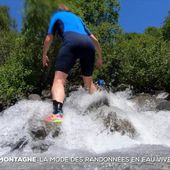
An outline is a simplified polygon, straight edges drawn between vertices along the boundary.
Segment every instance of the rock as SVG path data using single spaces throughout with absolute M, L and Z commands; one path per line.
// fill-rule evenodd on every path
M 35 140 L 40 140 L 45 139 L 45 138 L 49 133 L 49 131 L 48 131 L 44 122 L 37 119 L 33 119 L 35 118 L 31 119 L 28 121 L 29 125 L 29 130 L 31 137 Z
M 55 123 L 48 123 L 38 119 L 33 119 L 35 118 L 29 120 L 29 131 L 31 136 L 33 140 L 42 140 L 46 138 L 46 136 L 50 135 L 48 134 L 51 133 L 52 137 L 57 137 L 60 133 L 60 125 Z
M 156 107 L 157 110 L 169 110 L 170 112 L 170 101 L 163 101 L 159 103 Z
M 33 142 L 32 145 L 31 149 L 32 149 L 34 153 L 42 153 L 48 150 L 48 149 L 50 145 L 50 143 L 48 144 L 44 141 L 39 141 L 37 142 Z
M 41 94 L 43 99 L 48 98 L 52 97 L 51 96 L 51 91 L 49 90 L 42 90 Z
M 53 138 L 57 137 L 58 136 L 59 136 L 61 128 L 60 130 L 60 124 L 52 123 L 46 123 L 46 126 L 48 130 L 52 135 Z
M 3 103 L 0 102 L 0 111 L 1 113 L 4 109 L 4 107 Z
M 38 126 L 40 127 L 33 128 L 31 129 L 31 133 L 32 135 L 31 136 L 35 139 L 45 139 L 45 138 L 47 135 L 47 133 L 44 127 L 42 126 Z
M 32 94 L 28 96 L 28 99 L 31 100 L 41 100 L 41 99 L 40 95 L 36 94 Z
M 168 92 L 163 92 L 159 93 L 156 97 L 156 99 L 162 99 L 167 100 L 170 95 Z
M 170 101 L 170 93 L 169 96 L 165 99 L 169 101 Z
M 130 99 L 137 104 L 139 106 L 140 110 L 145 111 L 155 110 L 157 103 L 157 101 L 155 97 L 150 95 L 151 94 L 144 93 L 146 94 L 138 94 L 138 95 L 133 97 L 133 98 Z
M 116 87 L 116 91 L 124 91 L 130 87 L 129 85 L 125 84 L 121 84 Z
M 20 139 L 17 143 L 12 146 L 10 151 L 12 152 L 13 151 L 17 149 L 22 149 L 27 143 L 28 145 L 28 139 L 25 138 L 27 137 L 24 137 Z
M 137 133 L 134 127 L 130 121 L 126 119 L 122 118 L 115 112 L 110 108 L 106 106 L 105 106 L 101 108 L 100 109 L 99 115 L 103 120 L 104 126 L 108 129 L 109 129 L 110 132 L 113 133 L 117 131 L 118 132 L 122 135 L 126 135 L 130 137 L 131 138 L 133 138 L 137 136 Z
M 87 107 L 86 111 L 90 111 L 95 110 L 102 106 L 109 106 L 109 101 L 107 97 L 107 96 L 102 97 L 104 98 L 100 98 L 92 103 Z

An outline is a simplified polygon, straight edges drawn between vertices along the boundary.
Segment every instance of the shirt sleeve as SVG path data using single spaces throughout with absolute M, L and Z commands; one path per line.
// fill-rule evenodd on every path
M 86 25 L 82 20 L 80 17 L 80 19 L 83 25 L 84 29 L 89 36 L 92 34 L 88 27 Z
M 48 34 L 50 34 L 55 35 L 56 29 L 55 25 L 58 19 L 57 15 L 56 14 L 52 16 L 49 26 L 48 30 Z

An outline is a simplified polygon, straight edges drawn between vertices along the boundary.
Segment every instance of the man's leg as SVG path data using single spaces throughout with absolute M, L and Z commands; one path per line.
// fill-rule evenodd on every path
M 92 76 L 83 76 L 83 79 L 85 88 L 87 88 L 90 94 L 91 94 L 97 91 L 97 89 L 94 83 L 93 82 Z
M 65 96 L 65 91 L 64 87 L 68 74 L 65 73 L 60 71 L 56 71 L 55 74 L 53 83 L 52 90 L 51 89 L 53 102 L 54 112 L 52 113 L 57 114 L 58 111 L 62 111 L 62 107 Z

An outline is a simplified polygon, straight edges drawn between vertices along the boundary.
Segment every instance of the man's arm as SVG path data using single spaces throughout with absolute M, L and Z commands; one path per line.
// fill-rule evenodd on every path
M 49 34 L 50 35 L 47 35 L 44 42 L 43 51 L 43 64 L 44 68 L 46 66 L 48 66 L 48 65 L 49 60 L 47 54 L 51 44 L 53 40 L 53 35 Z
M 92 34 L 91 33 L 90 37 L 92 40 L 95 46 L 96 50 L 98 54 L 97 62 L 96 63 L 98 67 L 101 67 L 103 62 L 102 59 L 102 50 L 99 42 L 96 37 Z

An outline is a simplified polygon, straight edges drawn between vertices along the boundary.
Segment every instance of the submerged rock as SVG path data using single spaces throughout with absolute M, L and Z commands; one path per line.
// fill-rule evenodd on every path
M 47 136 L 51 133 L 52 135 L 52 137 L 57 137 L 59 135 L 60 131 L 60 124 L 54 123 L 48 123 L 42 120 L 34 119 L 30 119 L 29 122 L 29 131 L 31 136 L 33 140 L 44 140 L 46 137 Z
M 33 142 L 31 148 L 32 149 L 34 153 L 42 153 L 46 151 L 47 151 L 51 144 L 52 143 L 48 143 L 42 140 L 43 141 Z
M 107 96 L 102 97 L 104 98 L 99 98 L 99 99 L 93 102 L 87 107 L 86 111 L 89 111 L 96 110 L 100 107 L 105 106 L 109 106 L 109 101 L 107 97 Z
M 122 133 L 120 134 L 122 135 L 126 135 L 130 137 L 131 138 L 133 138 L 137 136 L 137 133 L 135 128 L 130 121 L 126 119 L 121 117 L 115 112 L 110 108 L 106 106 L 105 106 L 101 108 L 100 109 L 99 115 L 103 120 L 104 126 L 105 126 L 107 130 L 108 128 L 111 133 L 116 132 Z
M 17 149 L 19 149 L 19 150 L 23 148 L 24 148 L 24 145 L 25 147 L 28 143 L 28 139 L 25 137 L 22 138 L 17 142 L 13 145 L 11 147 L 11 151 L 10 149 L 11 152 Z
M 29 123 L 29 131 L 31 136 L 34 140 L 38 139 L 43 140 L 41 139 L 45 139 L 45 138 L 49 133 L 44 122 L 40 120 L 32 118 L 33 119 L 30 119 L 28 123 Z
M 155 109 L 158 101 L 156 100 L 155 96 L 151 96 L 150 94 L 140 94 L 138 95 L 133 97 L 131 100 L 136 103 L 139 107 L 139 110 L 144 111 L 156 110 Z
M 170 101 L 163 101 L 159 103 L 156 107 L 156 109 L 161 110 L 169 110 L 170 112 Z

